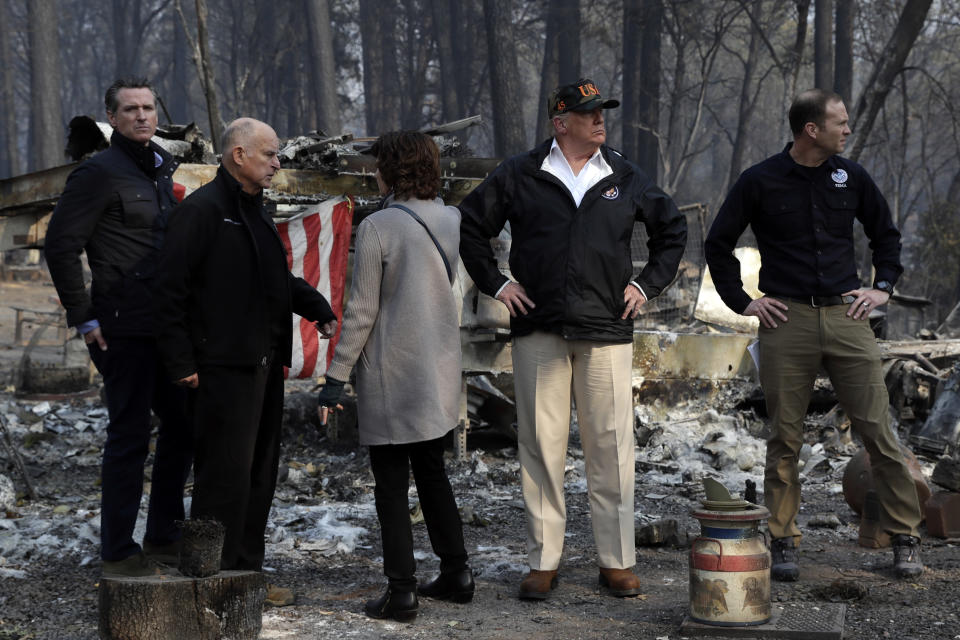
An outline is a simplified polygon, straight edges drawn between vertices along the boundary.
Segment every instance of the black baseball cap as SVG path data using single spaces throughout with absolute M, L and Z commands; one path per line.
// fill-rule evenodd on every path
M 591 111 L 597 108 L 609 109 L 619 107 L 620 101 L 613 99 L 604 100 L 592 80 L 588 79 L 580 79 L 576 83 L 558 86 L 548 97 L 548 113 L 551 118 L 572 111 Z

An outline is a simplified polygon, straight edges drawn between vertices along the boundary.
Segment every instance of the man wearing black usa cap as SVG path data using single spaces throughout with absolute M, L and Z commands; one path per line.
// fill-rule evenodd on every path
M 882 526 L 893 538 L 895 568 L 900 578 L 922 574 L 917 528 L 921 520 L 917 491 L 889 425 L 887 392 L 883 378 L 878 347 L 867 321 L 870 310 L 886 303 L 903 268 L 900 263 L 900 237 L 883 196 L 864 168 L 840 156 L 850 131 L 845 107 L 840 96 L 816 88 L 798 95 L 790 109 L 789 120 L 795 140 L 780 153 L 746 170 L 730 191 L 711 228 L 705 243 L 706 259 L 719 295 L 734 312 L 759 318 L 759 375 L 772 425 L 767 445 L 764 500 L 771 513 L 768 523 L 772 539 L 772 578 L 789 582 L 798 578 L 797 544 L 801 535 L 796 523 L 800 497 L 797 457 L 803 442 L 803 421 L 819 367 L 825 367 L 841 404 L 869 453 L 877 496 L 883 508 Z M 753 301 L 743 289 L 739 263 L 732 252 L 746 226 L 752 227 L 761 257 L 759 288 L 766 295 Z M 855 264 L 853 234 L 854 218 L 860 221 L 870 241 L 875 275 L 873 288 L 861 288 Z
M 556 585 L 565 529 L 564 476 L 572 389 L 584 452 L 600 584 L 613 596 L 639 594 L 641 585 L 631 569 L 636 562 L 634 543 L 634 449 L 631 371 L 634 318 L 645 301 L 659 294 L 674 278 L 686 242 L 686 223 L 671 199 L 636 166 L 605 145 L 604 109 L 618 107 L 619 101 L 603 99 L 593 82 L 586 79 L 556 88 L 547 104 L 555 136 L 532 150 L 506 160 L 461 203 L 461 257 L 479 289 L 501 301 L 510 312 L 522 487 L 527 517 L 528 574 L 520 584 L 520 599 L 544 599 Z M 514 282 L 498 271 L 489 241 L 509 222 L 512 238 L 510 266 Z M 643 222 L 650 238 L 648 262 L 638 275 L 633 273 L 630 242 L 635 221 Z

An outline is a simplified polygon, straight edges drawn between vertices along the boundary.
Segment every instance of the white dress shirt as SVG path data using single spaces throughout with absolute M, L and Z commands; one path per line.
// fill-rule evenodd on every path
M 555 137 L 551 147 L 541 166 L 541 169 L 557 177 L 567 188 L 577 207 L 579 206 L 585 193 L 604 178 L 613 173 L 612 169 L 603 157 L 598 148 L 588 161 L 581 169 L 579 173 L 575 174 L 559 146 Z

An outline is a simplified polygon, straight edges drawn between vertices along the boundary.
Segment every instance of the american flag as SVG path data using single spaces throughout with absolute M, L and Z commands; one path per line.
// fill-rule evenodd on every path
M 295 214 L 276 225 L 287 252 L 288 266 L 293 274 L 302 278 L 321 293 L 329 301 L 338 320 L 342 319 L 342 310 L 354 203 L 351 197 L 342 197 L 296 208 Z M 313 378 L 323 375 L 332 359 L 340 331 L 339 323 L 335 336 L 328 340 L 321 337 L 313 323 L 293 314 L 293 343 L 292 366 L 284 371 L 287 378 Z

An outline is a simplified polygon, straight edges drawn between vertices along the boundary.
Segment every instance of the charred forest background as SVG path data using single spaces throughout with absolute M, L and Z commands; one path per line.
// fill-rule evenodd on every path
M 886 195 L 903 234 L 906 270 L 898 291 L 933 300 L 932 316 L 941 321 L 960 297 L 960 0 L 292 0 L 0 0 L 0 179 L 65 163 L 65 124 L 81 113 L 104 120 L 103 92 L 117 76 L 144 75 L 156 85 L 162 101 L 160 124 L 196 122 L 217 145 L 222 123 L 244 114 L 270 122 L 282 138 L 317 130 L 330 134 L 372 135 L 399 128 L 418 128 L 480 114 L 485 124 L 465 131 L 466 142 L 476 155 L 502 157 L 525 150 L 549 135 L 545 96 L 556 84 L 590 76 L 605 96 L 620 98 L 622 108 L 607 112 L 609 143 L 637 162 L 681 203 L 703 202 L 713 213 L 742 169 L 782 149 L 790 137 L 785 112 L 794 93 L 813 86 L 836 90 L 846 100 L 854 131 L 845 154 L 865 165 Z M 870 279 L 869 251 L 861 245 L 862 279 Z

